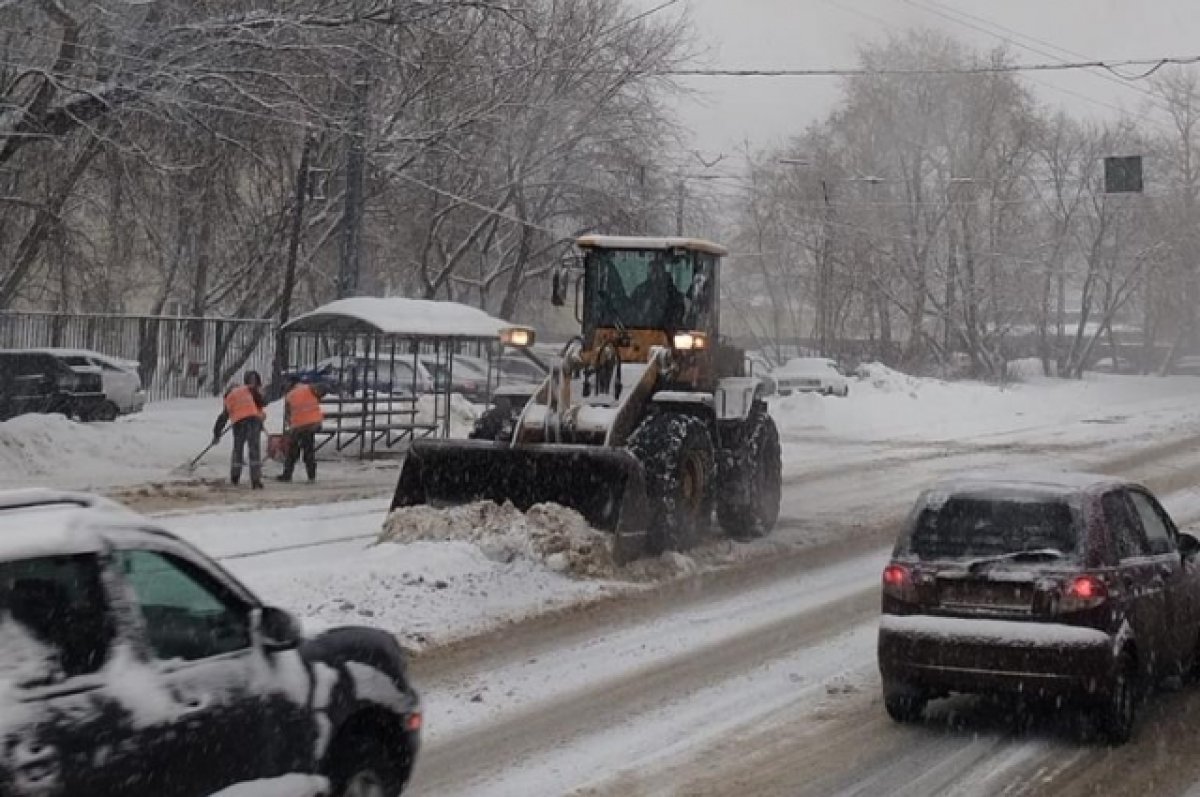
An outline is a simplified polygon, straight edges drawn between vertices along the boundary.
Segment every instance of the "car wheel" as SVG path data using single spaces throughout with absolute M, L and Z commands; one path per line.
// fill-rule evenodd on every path
M 1136 664 L 1132 656 L 1125 654 L 1121 658 L 1121 662 L 1108 694 L 1098 713 L 1101 732 L 1114 744 L 1125 744 L 1132 736 L 1136 720 L 1138 697 L 1138 678 Z
M 926 693 L 913 687 L 884 685 L 884 705 L 889 716 L 897 723 L 908 724 L 916 722 L 922 719 L 924 711 L 929 699 Z
M 329 775 L 334 797 L 399 797 L 403 786 L 402 764 L 397 760 L 396 752 L 389 750 L 380 740 L 365 734 L 357 733 L 339 743 L 337 751 L 333 755 Z
M 119 408 L 111 401 L 105 401 L 95 408 L 88 416 L 85 420 L 105 422 L 111 422 L 116 420 L 119 415 Z

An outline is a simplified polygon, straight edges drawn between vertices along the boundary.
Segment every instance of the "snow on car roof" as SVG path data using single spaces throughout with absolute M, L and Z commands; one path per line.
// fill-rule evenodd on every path
M 290 321 L 283 329 L 293 332 L 334 332 L 390 335 L 399 337 L 420 338 L 497 339 L 501 330 L 513 325 L 476 308 L 454 302 L 403 298 L 353 297 L 330 302 Z
M 1022 492 L 1059 497 L 1124 485 L 1129 483 L 1106 475 L 1075 471 L 1036 471 L 1005 470 L 968 472 L 943 479 L 934 485 L 930 492 L 943 496 L 958 495 L 971 495 Z
M 109 361 L 116 364 L 135 368 L 141 366 L 139 361 L 94 350 L 59 347 L 42 347 L 8 351 L 22 351 L 31 353 L 48 354 L 60 357 L 93 357 Z
M 645 237 L 586 235 L 576 239 L 576 245 L 582 248 L 623 249 L 659 249 L 663 250 L 679 248 L 723 256 L 728 254 L 728 250 L 717 244 L 705 240 L 680 237 Z
M 68 555 L 97 552 L 104 548 L 104 540 L 91 523 L 94 517 L 89 510 L 77 507 L 51 506 L 47 505 L 0 512 L 0 562 L 47 556 Z
M 69 555 L 101 551 L 106 543 L 97 529 L 101 519 L 117 516 L 129 517 L 133 514 L 120 504 L 97 496 L 40 489 L 0 491 L 0 561 L 11 561 L 40 556 Z

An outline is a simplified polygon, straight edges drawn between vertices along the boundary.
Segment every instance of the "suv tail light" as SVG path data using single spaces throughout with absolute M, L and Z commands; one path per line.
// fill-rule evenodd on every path
M 882 590 L 885 596 L 907 602 L 916 602 L 917 595 L 912 572 L 909 567 L 901 564 L 892 563 L 885 567 L 882 574 Z
M 1064 586 L 1062 598 L 1059 605 L 1060 612 L 1069 612 L 1095 608 L 1106 602 L 1108 598 L 1108 589 L 1106 584 L 1100 577 L 1085 574 L 1073 577 Z

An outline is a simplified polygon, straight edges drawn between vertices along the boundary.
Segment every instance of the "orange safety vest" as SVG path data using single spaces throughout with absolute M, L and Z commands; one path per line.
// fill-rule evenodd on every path
M 234 388 L 227 393 L 224 399 L 224 405 L 231 424 L 235 424 L 248 418 L 265 415 L 259 409 L 255 401 L 252 389 L 248 386 L 243 385 Z
M 301 384 L 290 390 L 285 399 L 288 408 L 291 427 L 296 428 L 319 425 L 323 421 L 324 417 L 319 398 L 315 391 L 309 385 Z

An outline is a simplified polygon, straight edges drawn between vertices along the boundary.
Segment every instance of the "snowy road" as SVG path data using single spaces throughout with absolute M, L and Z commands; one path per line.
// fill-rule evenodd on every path
M 886 718 L 879 700 L 873 648 L 878 608 L 877 579 L 899 516 L 870 525 L 840 526 L 847 539 L 802 551 L 766 566 L 715 574 L 691 595 L 677 591 L 633 598 L 626 605 L 527 632 L 495 644 L 469 647 L 416 662 L 429 709 L 429 736 L 412 793 L 419 795 L 729 795 L 946 795 L 1131 793 L 1152 782 L 1154 794 L 1181 793 L 1200 777 L 1200 766 L 1178 761 L 1200 738 L 1192 726 L 1200 710 L 1200 692 L 1158 696 L 1148 708 L 1137 741 L 1119 752 L 1094 744 L 1070 718 L 1034 715 L 1029 726 L 1014 727 L 1010 712 L 971 700 L 946 701 L 922 727 L 899 727 Z M 1200 522 L 1200 501 L 1191 486 L 1200 481 L 1200 440 L 1182 439 L 1092 463 L 1112 473 L 1131 469 L 1162 494 L 1181 524 Z
M 975 468 L 1062 465 L 1136 477 L 1166 496 L 1178 519 L 1200 521 L 1200 445 L 1192 396 L 1177 395 L 1103 408 L 1079 407 L 1070 415 L 980 423 L 971 430 L 916 429 L 933 411 L 913 420 L 913 432 L 858 439 L 853 428 L 785 427 L 785 498 L 780 524 L 768 540 L 746 547 L 716 543 L 694 558 L 719 567 L 679 581 L 646 585 L 571 579 L 519 560 L 499 565 L 465 542 L 368 547 L 385 513 L 391 475 L 381 470 L 312 497 L 341 502 L 291 507 L 295 493 L 267 496 L 276 508 L 195 513 L 207 489 L 143 496 L 145 509 L 163 511 L 166 524 L 216 556 L 267 599 L 299 611 L 311 625 L 353 622 L 389 627 L 426 652 L 413 663 L 427 706 L 427 741 L 411 792 L 415 795 L 605 795 L 1008 794 L 1140 792 L 1148 781 L 1156 794 L 1181 794 L 1200 778 L 1188 755 L 1200 740 L 1191 727 L 1200 711 L 1200 693 L 1161 695 L 1149 706 L 1137 741 L 1118 752 L 1090 745 L 1058 717 L 1034 717 L 1028 728 L 1009 725 L 1006 712 L 965 700 L 948 701 L 921 727 L 899 727 L 887 720 L 880 705 L 874 659 L 878 574 L 898 525 L 917 490 L 937 477 Z

